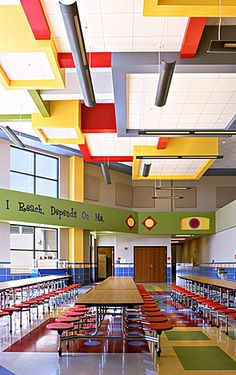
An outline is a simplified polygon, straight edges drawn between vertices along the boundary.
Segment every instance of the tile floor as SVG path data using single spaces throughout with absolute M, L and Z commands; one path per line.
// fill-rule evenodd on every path
M 161 357 L 152 359 L 149 351 L 132 349 L 132 353 L 127 353 L 127 349 L 121 350 L 120 346 L 115 344 L 108 354 L 108 346 L 103 346 L 101 352 L 97 353 L 97 347 L 88 347 L 89 352 L 65 353 L 60 359 L 56 352 L 56 335 L 49 338 L 42 333 L 42 324 L 51 317 L 41 315 L 38 322 L 35 318 L 30 326 L 25 318 L 23 322 L 23 328 L 19 329 L 19 322 L 15 320 L 13 335 L 8 334 L 8 318 L 0 319 L 0 375 L 72 375 L 76 374 L 83 375 L 124 375 L 155 375 L 221 375 L 236 374 L 236 330 L 231 327 L 229 336 L 224 335 L 224 328 L 210 327 L 206 319 L 194 315 L 182 308 L 177 311 L 170 303 L 168 291 L 164 285 L 147 285 L 146 289 L 152 292 L 160 307 L 168 313 L 170 319 L 174 322 L 176 326 L 169 336 L 162 334 L 162 350 Z M 30 337 L 34 339 L 34 335 L 39 332 L 34 350 L 29 349 L 25 343 Z M 60 308 L 52 312 L 51 316 L 56 316 L 61 314 L 64 308 Z M 6 348 L 16 348 L 20 351 L 4 352 Z M 42 352 L 42 345 L 47 349 Z M 217 362 L 213 357 L 221 359 Z M 115 324 L 112 329 L 116 330 Z M 41 326 L 36 329 L 37 325 Z

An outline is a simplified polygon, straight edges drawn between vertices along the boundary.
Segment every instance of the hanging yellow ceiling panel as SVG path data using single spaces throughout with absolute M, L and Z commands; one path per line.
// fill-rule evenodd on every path
M 60 69 L 57 58 L 57 53 L 53 38 L 46 40 L 36 40 L 28 23 L 27 19 L 21 6 L 1 6 L 0 12 L 0 81 L 5 89 L 39 89 L 64 88 L 64 71 Z
M 32 127 L 36 132 L 43 143 L 48 144 L 84 144 L 84 136 L 81 130 L 81 105 L 80 101 L 72 100 L 66 101 L 50 101 L 50 117 L 43 117 L 40 113 L 36 113 L 32 114 Z
M 167 147 L 164 149 L 158 149 L 154 146 L 134 146 L 134 153 L 132 173 L 132 179 L 137 180 L 196 180 L 200 179 L 207 169 L 212 165 L 215 160 L 211 158 L 218 156 L 218 138 L 185 138 L 170 138 Z M 151 164 L 150 174 L 146 178 L 142 175 L 144 164 Z
M 220 11 L 219 0 L 144 0 L 143 15 L 146 16 L 163 16 L 186 17 L 219 17 Z M 236 0 L 222 0 L 222 8 L 221 13 L 222 17 L 236 17 Z

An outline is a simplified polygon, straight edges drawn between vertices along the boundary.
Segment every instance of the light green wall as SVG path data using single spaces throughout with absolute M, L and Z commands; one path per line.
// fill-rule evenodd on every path
M 89 204 L 37 195 L 10 190 L 0 189 L 0 221 L 9 222 L 40 224 L 62 227 L 79 227 L 86 230 L 101 231 L 111 231 L 123 233 L 136 233 L 148 235 L 160 235 L 192 233 L 205 234 L 214 233 L 215 229 L 214 216 L 214 212 L 163 212 L 159 213 L 155 212 L 138 212 Z M 184 231 L 180 229 L 180 219 L 188 216 L 202 216 L 210 218 L 210 229 L 206 231 L 196 230 L 192 230 Z M 148 216 L 152 216 L 157 222 L 157 225 L 151 230 L 146 229 L 142 223 Z M 137 224 L 131 229 L 127 226 L 126 221 L 131 214 Z

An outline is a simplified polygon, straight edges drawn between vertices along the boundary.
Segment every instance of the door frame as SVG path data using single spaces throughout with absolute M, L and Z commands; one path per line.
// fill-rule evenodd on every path
M 111 245 L 105 246 L 106 245 L 102 246 L 96 246 L 96 251 L 97 267 L 97 280 L 98 278 L 98 258 L 99 248 L 111 248 L 112 252 L 112 274 L 111 276 L 115 275 L 114 274 L 114 257 L 115 247 L 113 246 L 109 246 Z
M 149 247 L 155 248 L 159 248 L 161 247 L 166 249 L 166 255 L 165 272 L 166 278 L 165 283 L 167 280 L 167 268 L 166 270 L 167 266 L 167 245 L 155 245 L 151 246 L 153 245 L 146 246 L 141 245 L 137 245 L 133 247 L 133 251 L 134 267 L 134 282 L 135 280 L 135 249 L 138 248 L 151 248 Z

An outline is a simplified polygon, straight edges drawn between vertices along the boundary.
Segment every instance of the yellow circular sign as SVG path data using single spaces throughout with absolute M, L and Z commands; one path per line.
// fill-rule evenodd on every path
M 128 217 L 127 223 L 129 227 L 131 227 L 135 225 L 134 219 L 131 217 L 129 219 Z
M 149 228 L 153 227 L 154 223 L 153 219 L 150 218 L 145 221 L 145 225 L 148 229 Z

